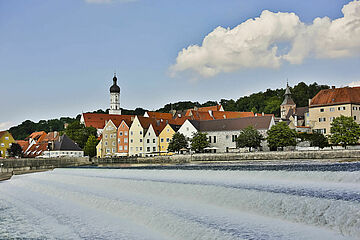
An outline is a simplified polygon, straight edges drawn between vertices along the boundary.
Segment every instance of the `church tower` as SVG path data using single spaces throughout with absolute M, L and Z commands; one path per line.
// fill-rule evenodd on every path
M 117 84 L 117 78 L 115 73 L 113 79 L 113 84 L 110 88 L 110 109 L 109 114 L 112 114 L 121 115 L 120 102 L 120 88 Z
M 291 97 L 291 92 L 288 84 L 287 82 L 287 87 L 285 92 L 285 96 L 284 100 L 280 106 L 281 118 L 282 119 L 287 119 L 287 116 L 290 110 L 293 114 L 296 108 L 296 105 L 292 98 Z

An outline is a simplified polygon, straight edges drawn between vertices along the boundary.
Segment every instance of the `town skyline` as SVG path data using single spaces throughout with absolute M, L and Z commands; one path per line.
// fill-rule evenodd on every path
M 1 8 L 0 27 L 5 37 L 0 41 L 1 45 L 0 75 L 3 88 L 11 91 L 3 91 L 1 99 L 6 105 L 0 118 L 0 130 L 4 130 L 16 125 L 27 119 L 34 121 L 56 118 L 63 116 L 75 116 L 80 113 L 100 109 L 107 109 L 109 104 L 108 90 L 111 84 L 112 75 L 116 70 L 121 90 L 121 107 L 128 109 L 139 107 L 150 110 L 158 109 L 167 103 L 187 100 L 203 102 L 210 100 L 233 99 L 268 89 L 285 88 L 287 79 L 291 87 L 302 81 L 308 84 L 315 82 L 340 87 L 348 85 L 354 86 L 359 84 L 360 70 L 356 67 L 360 64 L 359 47 L 356 43 L 357 34 L 350 44 L 344 34 L 343 49 L 351 51 L 351 55 L 321 56 L 322 49 L 312 50 L 321 57 L 301 56 L 301 63 L 292 63 L 294 56 L 288 57 L 273 66 L 273 62 L 266 62 L 262 66 L 246 67 L 242 58 L 235 58 L 236 66 L 229 66 L 229 62 L 213 61 L 207 62 L 203 60 L 194 62 L 193 46 L 198 45 L 197 49 L 211 55 L 203 40 L 215 34 L 219 39 L 214 44 L 223 44 L 223 39 L 217 33 L 224 31 L 234 35 L 234 29 L 240 29 L 248 19 L 260 19 L 267 14 L 282 12 L 282 16 L 299 18 L 298 24 L 313 25 L 314 19 L 327 17 L 332 21 L 345 18 L 360 12 L 360 1 L 320 1 L 309 10 L 310 3 L 302 3 L 275 1 L 270 4 L 260 0 L 248 5 L 234 1 L 223 3 L 215 1 L 207 4 L 201 1 L 188 9 L 186 1 L 178 6 L 161 1 L 155 4 L 140 0 L 136 1 L 78 1 L 71 5 L 74 9 L 67 20 L 53 10 L 58 8 L 64 10 L 69 7 L 70 1 L 47 3 L 42 1 L 9 3 L 0 2 Z M 284 51 L 290 50 L 294 40 L 290 39 L 291 45 L 281 45 L 281 37 L 274 44 Z M 162 18 L 173 14 L 169 23 L 162 23 Z M 209 73 L 203 69 L 209 65 L 214 70 Z M 141 14 L 145 14 L 147 18 L 136 19 Z M 219 52 L 225 52 L 229 49 L 219 48 Z M 262 43 L 266 42 L 265 37 L 260 37 Z M 179 52 L 185 57 L 179 59 Z

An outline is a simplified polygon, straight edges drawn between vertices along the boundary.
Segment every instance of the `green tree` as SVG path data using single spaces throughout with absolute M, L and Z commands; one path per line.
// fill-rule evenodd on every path
M 84 148 L 85 145 L 90 135 L 91 136 L 92 135 L 96 137 L 97 133 L 97 132 L 96 128 L 92 127 L 86 127 L 78 121 L 73 121 L 75 122 L 70 123 L 66 129 L 65 130 L 65 134 L 79 145 L 80 148 Z
M 207 134 L 205 133 L 197 132 L 196 134 L 195 132 L 191 140 L 191 149 L 196 152 L 203 152 L 204 148 L 211 146 L 207 138 Z
M 322 148 L 330 146 L 329 145 L 328 138 L 321 133 L 312 133 L 314 134 L 310 134 L 309 140 L 310 142 L 310 146 L 314 147 L 318 147 L 322 149 Z
M 177 132 L 177 133 L 174 134 L 168 146 L 168 151 L 171 152 L 179 152 L 181 149 L 189 147 L 188 146 L 188 144 L 186 138 L 183 134 Z
M 237 146 L 238 147 L 242 148 L 244 147 L 248 147 L 249 149 L 250 152 L 251 150 L 251 148 L 257 148 L 261 146 L 261 142 L 264 138 L 263 137 L 258 130 L 251 126 L 248 126 L 248 127 L 242 130 L 236 140 Z
M 352 117 L 341 116 L 336 118 L 335 118 L 331 124 L 331 126 L 330 133 L 331 131 L 330 139 L 331 143 L 335 145 L 340 145 L 346 148 L 347 145 L 353 145 L 357 144 L 360 138 L 360 128 L 359 124 L 356 123 Z
M 267 141 L 269 145 L 270 148 L 280 148 L 283 150 L 284 147 L 289 146 L 295 146 L 296 144 L 296 137 L 297 135 L 295 131 L 289 128 L 287 124 L 285 122 L 281 122 L 271 127 L 271 129 L 267 131 L 268 137 L 267 136 Z
M 22 155 L 22 149 L 20 145 L 16 143 L 12 143 L 11 147 L 7 149 L 7 151 L 10 157 L 22 157 L 23 153 Z
M 96 156 L 96 147 L 99 141 L 98 141 L 94 135 L 90 135 L 88 138 L 84 148 L 84 152 L 86 156 L 92 157 Z

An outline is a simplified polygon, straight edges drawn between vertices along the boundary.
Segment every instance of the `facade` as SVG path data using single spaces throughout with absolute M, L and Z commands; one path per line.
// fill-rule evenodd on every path
M 130 139 L 129 146 L 129 155 L 132 156 L 142 156 L 144 149 L 143 151 L 144 146 L 143 139 L 144 129 L 141 124 L 139 119 L 140 118 L 136 116 L 129 130 L 129 141 Z
M 120 88 L 117 84 L 117 78 L 115 73 L 113 79 L 113 84 L 110 88 L 110 109 L 109 114 L 121 115 L 120 100 Z
M 168 146 L 173 136 L 176 132 L 182 126 L 178 125 L 167 124 L 164 128 L 159 135 L 159 149 L 160 155 L 168 155 Z
M 265 137 L 268 130 L 275 124 L 274 116 L 258 116 L 256 117 L 251 117 L 232 119 L 225 119 L 208 121 L 192 122 L 193 126 L 197 128 L 198 131 L 203 132 L 207 134 L 210 145 L 208 149 L 214 152 L 228 152 L 236 148 L 236 139 L 239 134 L 241 130 L 249 126 L 252 126 L 256 129 Z M 265 140 L 261 146 L 266 147 Z
M 309 106 L 309 125 L 312 127 L 313 131 L 319 132 L 325 134 L 330 134 L 331 122 L 337 117 L 342 116 L 352 117 L 360 125 L 360 87 L 353 87 L 337 88 L 333 87 L 330 89 L 321 90 L 315 97 L 311 99 Z
M 117 128 L 115 124 L 114 124 L 112 120 L 108 120 L 103 130 L 102 139 L 102 156 L 106 157 L 109 156 L 115 156 L 117 152 Z
M 119 156 L 128 156 L 129 152 L 129 126 L 124 119 L 120 124 L 117 131 L 118 146 L 117 151 Z M 131 127 L 131 123 L 130 121 L 130 125 Z
M 14 142 L 15 144 L 15 141 L 11 134 L 7 131 L 0 131 L 0 157 L 2 158 L 6 158 L 8 155 L 7 149 L 9 149 Z
M 102 151 L 102 138 L 97 145 L 96 148 L 96 157 L 99 158 L 103 158 Z
M 157 155 L 159 147 L 158 146 L 158 137 L 156 133 L 152 124 L 151 124 L 147 130 L 144 134 L 144 150 L 145 156 L 152 156 Z
M 183 125 L 182 124 L 178 131 L 178 132 L 184 135 L 186 138 L 188 142 L 188 146 L 190 146 L 190 141 L 192 138 L 194 134 L 198 132 L 199 125 L 199 121 L 193 120 L 186 120 Z

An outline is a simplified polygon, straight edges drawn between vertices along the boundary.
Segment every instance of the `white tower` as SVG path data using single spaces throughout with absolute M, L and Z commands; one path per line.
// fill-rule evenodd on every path
M 109 114 L 112 114 L 121 115 L 120 102 L 120 88 L 117 84 L 117 78 L 115 73 L 113 79 L 113 84 L 110 88 L 110 109 Z

